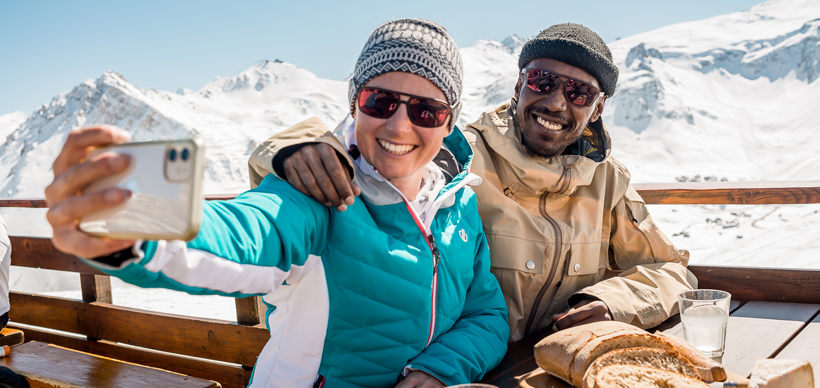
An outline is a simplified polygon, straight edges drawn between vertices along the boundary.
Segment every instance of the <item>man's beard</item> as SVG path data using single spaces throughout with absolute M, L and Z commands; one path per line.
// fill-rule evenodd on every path
M 583 129 L 575 136 L 571 136 L 564 139 L 561 143 L 549 148 L 545 147 L 543 142 L 535 141 L 536 135 L 529 132 L 532 130 L 525 125 L 526 120 L 525 118 L 531 116 L 536 109 L 536 107 L 531 106 L 526 108 L 522 116 L 517 109 L 513 115 L 513 123 L 521 133 L 522 141 L 525 151 L 530 157 L 538 159 L 546 159 L 557 155 L 562 152 L 568 146 L 576 142 L 583 135 Z M 561 121 L 575 123 L 575 121 L 560 114 L 543 109 L 537 109 L 541 115 L 553 117 Z M 586 123 L 582 128 L 584 128 L 590 123 Z

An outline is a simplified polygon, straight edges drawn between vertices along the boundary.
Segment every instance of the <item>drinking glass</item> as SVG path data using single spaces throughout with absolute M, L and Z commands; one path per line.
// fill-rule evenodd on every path
M 701 289 L 681 292 L 678 297 L 685 340 L 700 350 L 707 356 L 713 358 L 722 357 L 724 350 L 726 329 L 728 320 L 731 296 L 728 292 L 717 290 Z

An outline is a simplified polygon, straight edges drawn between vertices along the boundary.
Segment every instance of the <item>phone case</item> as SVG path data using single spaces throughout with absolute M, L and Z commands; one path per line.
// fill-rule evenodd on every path
M 129 143 L 102 148 L 93 152 L 89 157 L 105 152 L 112 151 L 129 155 L 131 162 L 127 170 L 92 183 L 84 192 L 95 193 L 115 186 L 130 190 L 132 195 L 127 202 L 117 207 L 89 214 L 80 220 L 80 229 L 91 235 L 120 239 L 169 240 L 190 240 L 197 236 L 201 219 L 203 197 L 201 193 L 204 167 L 204 154 L 200 139 L 160 141 Z

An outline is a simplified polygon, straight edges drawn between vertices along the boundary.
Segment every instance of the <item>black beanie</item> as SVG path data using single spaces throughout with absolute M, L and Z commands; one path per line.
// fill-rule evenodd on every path
M 532 59 L 547 58 L 557 60 L 582 69 L 594 76 L 607 96 L 613 95 L 615 91 L 619 72 L 613 61 L 611 52 L 602 38 L 590 29 L 579 24 L 565 23 L 552 26 L 540 32 L 535 38 L 530 40 L 523 46 L 518 63 L 519 69 L 523 69 Z

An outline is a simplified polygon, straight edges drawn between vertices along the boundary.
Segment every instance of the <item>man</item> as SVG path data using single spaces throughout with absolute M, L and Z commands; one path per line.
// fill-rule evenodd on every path
M 611 156 L 611 143 L 601 119 L 606 100 L 614 93 L 618 75 L 610 50 L 598 35 L 584 26 L 569 23 L 552 26 L 524 45 L 519 60 L 519 76 L 511 102 L 486 112 L 463 131 L 476 152 L 471 171 L 483 178 L 483 183 L 473 188 L 478 198 L 478 207 L 490 247 L 493 274 L 499 279 L 509 310 L 511 341 L 516 341 L 547 326 L 559 330 L 580 324 L 613 319 L 646 328 L 655 326 L 678 311 L 676 294 L 698 286 L 695 277 L 687 270 L 688 252 L 677 250 L 653 222 L 639 194 L 629 185 L 629 170 Z M 252 184 L 256 184 L 271 170 L 285 178 L 300 191 L 343 211 L 359 193 L 339 159 L 352 165 L 346 150 L 327 136 L 313 139 L 297 138 L 286 132 L 274 136 L 258 148 L 250 160 Z M 607 268 L 620 273 L 615 277 L 604 280 Z

